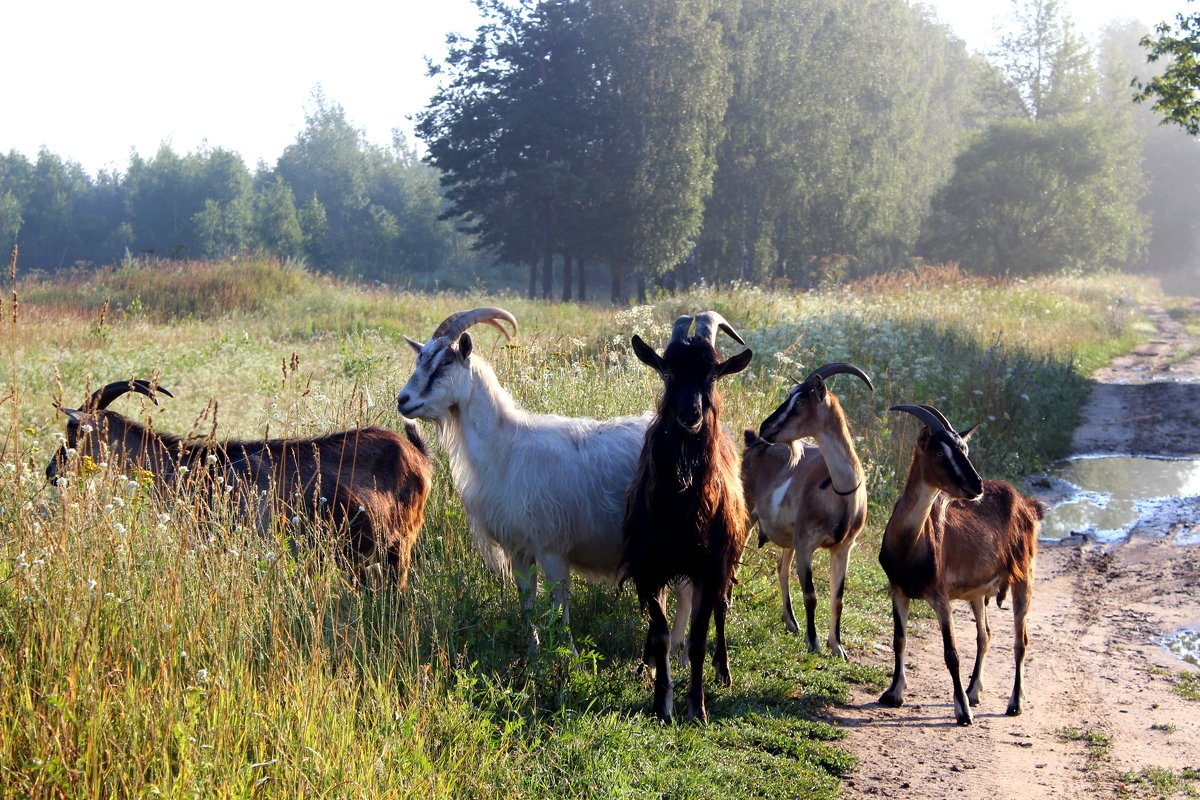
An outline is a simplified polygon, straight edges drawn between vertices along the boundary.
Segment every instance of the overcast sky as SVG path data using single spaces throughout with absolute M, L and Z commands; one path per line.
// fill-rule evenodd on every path
M 425 75 L 425 57 L 441 60 L 447 32 L 472 33 L 476 16 L 470 0 L 401 0 L 389 3 L 343 0 L 333 4 L 274 0 L 212 0 L 200 5 L 149 0 L 63 0 L 53 3 L 13 1 L 4 8 L 3 78 L 0 82 L 0 153 L 15 149 L 33 159 L 42 146 L 94 173 L 102 168 L 124 171 L 132 149 L 148 157 L 165 141 L 180 155 L 207 145 L 237 151 L 252 169 L 259 160 L 272 164 L 302 128 L 313 89 L 319 86 L 373 142 L 387 143 L 394 128 L 411 131 L 409 117 L 424 105 L 434 86 Z M 1092 36 L 1110 19 L 1137 19 L 1149 25 L 1198 7 L 1183 0 L 1063 0 L 1062 4 L 1083 34 Z M 927 5 L 975 50 L 990 50 L 994 23 L 1010 11 L 1013 0 L 930 0 Z

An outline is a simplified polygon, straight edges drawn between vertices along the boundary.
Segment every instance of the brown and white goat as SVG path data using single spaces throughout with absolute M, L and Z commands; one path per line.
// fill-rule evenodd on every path
M 720 685 L 731 684 L 724 625 L 738 565 L 745 542 L 746 515 L 735 445 L 720 424 L 721 398 L 714 385 L 719 378 L 744 370 L 753 356 L 749 349 L 721 362 L 714 343 L 719 329 L 744 345 L 740 336 L 714 311 L 696 316 L 696 335 L 687 336 L 694 318 L 683 315 L 676 320 L 670 341 L 661 357 L 636 335 L 631 340 L 636 356 L 660 375 L 665 386 L 656 414 L 648 428 L 635 477 L 628 494 L 623 528 L 625 544 L 621 578 L 634 580 L 640 603 L 651 616 L 645 648 L 655 667 L 654 713 L 665 720 L 672 715 L 672 690 L 669 660 L 670 629 L 662 601 L 663 588 L 686 578 L 697 594 L 686 648 L 691 666 L 687 716 L 706 722 L 702 678 L 710 618 L 715 618 L 714 668 Z
M 986 601 L 1011 591 L 1014 617 L 1015 680 L 1006 714 L 1020 715 L 1023 701 L 1023 666 L 1028 640 L 1026 618 L 1032 595 L 1038 528 L 1046 508 L 1042 501 L 1026 498 L 1007 482 L 982 480 L 968 458 L 967 440 L 975 427 L 957 433 L 942 413 L 930 405 L 898 405 L 890 409 L 916 415 L 926 426 L 918 438 L 904 487 L 884 531 L 879 560 L 890 582 L 893 607 L 895 664 L 892 683 L 879 699 L 881 704 L 898 708 L 904 701 L 906 629 L 910 600 L 928 601 L 938 615 L 946 663 L 952 678 L 955 715 L 959 725 L 972 724 L 971 706 L 978 704 L 983 683 L 982 670 L 991 635 L 986 616 Z M 977 626 L 977 656 L 966 693 L 962 687 L 950 602 L 957 599 L 970 601 Z
M 160 434 L 107 408 L 111 402 L 128 392 L 142 393 L 157 403 L 155 393 L 172 396 L 166 389 L 143 380 L 112 382 L 93 393 L 80 409 L 59 408 L 68 418 L 65 440 L 45 469 L 48 480 L 56 479 L 64 467 L 72 450 L 98 461 L 115 458 L 152 473 L 157 484 L 165 487 L 209 489 L 218 481 L 235 489 L 238 499 L 254 513 L 261 528 L 275 515 L 300 515 L 312 519 L 325 518 L 348 533 L 348 551 L 370 563 L 382 558 L 400 589 L 406 588 L 412 547 L 423 524 L 425 503 L 429 493 L 431 469 L 426 446 L 413 423 L 405 421 L 406 438 L 381 428 L 363 428 L 306 439 L 216 442 L 209 440 L 190 442 L 176 436 Z M 201 484 L 199 476 L 208 476 L 212 481 Z
M 830 550 L 830 628 L 827 642 L 831 655 L 847 657 L 840 640 L 840 624 L 848 561 L 855 539 L 866 524 L 867 502 L 863 469 L 853 446 L 844 413 L 837 396 L 827 387 L 827 379 L 838 374 L 853 374 L 873 390 L 870 379 L 860 368 L 844 363 L 831 363 L 818 368 L 791 390 L 786 400 L 761 423 L 758 434 L 746 430 L 741 474 L 751 518 L 758 521 L 760 547 L 769 540 L 782 548 L 778 562 L 778 577 L 783 603 L 782 619 L 790 633 L 799 630 L 791 605 L 789 575 L 794 554 L 803 592 L 806 616 L 806 640 L 809 652 L 820 652 L 814 619 L 816 602 L 812 565 L 814 552 L 820 547 Z M 804 446 L 801 437 L 815 437 L 820 447 Z

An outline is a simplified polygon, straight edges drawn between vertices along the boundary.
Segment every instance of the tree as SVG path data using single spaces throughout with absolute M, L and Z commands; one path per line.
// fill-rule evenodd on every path
M 1090 51 L 1075 32 L 1071 20 L 1062 14 L 1058 0 L 1013 0 L 1012 27 L 1003 34 L 999 50 L 992 54 L 1019 93 L 1030 118 L 1038 120 L 1081 111 L 1096 83 L 1096 75 Z
M 1110 121 L 1098 116 L 1075 115 L 1046 122 L 1020 120 L 994 124 L 957 158 L 954 176 L 936 198 L 921 253 L 934 260 L 957 260 L 973 271 L 1022 275 L 1061 270 L 1067 267 L 1085 269 L 1134 261 L 1144 240 L 1145 220 L 1137 209 L 1141 176 L 1133 153 L 1106 129 Z
M 1169 60 L 1163 72 L 1145 82 L 1135 79 L 1133 83 L 1138 91 L 1134 98 L 1140 102 L 1154 98 L 1152 109 L 1163 116 L 1163 121 L 1181 125 L 1192 137 L 1200 134 L 1200 21 L 1200 11 L 1188 15 L 1177 13 L 1175 25 L 1163 22 L 1156 26 L 1157 38 L 1146 36 L 1140 42 L 1148 51 L 1147 60 L 1153 63 L 1164 57 Z

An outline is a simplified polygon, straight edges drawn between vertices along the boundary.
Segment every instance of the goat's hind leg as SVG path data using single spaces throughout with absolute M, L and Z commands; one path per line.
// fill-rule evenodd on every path
M 789 548 L 785 548 L 780 551 L 777 564 L 778 580 L 781 592 L 782 604 L 781 620 L 784 624 L 787 631 L 794 634 L 799 632 L 799 627 L 794 614 L 790 592 L 790 575 L 795 551 Z
M 533 610 L 538 589 L 538 579 L 536 568 L 531 560 L 518 559 L 514 558 L 511 565 L 512 574 L 517 584 L 523 613 L 531 629 L 529 647 L 531 651 L 537 651 L 541 645 L 533 615 Z
M 725 624 L 729 606 L 729 593 L 727 592 L 717 599 L 714 610 L 715 640 L 713 663 L 717 682 L 719 686 L 728 687 L 732 685 L 732 680 L 729 663 L 729 657 L 725 631 Z
M 967 688 L 966 693 L 970 706 L 977 706 L 980 701 L 980 694 L 983 688 L 982 674 L 984 659 L 989 647 L 992 635 L 988 621 L 985 601 L 985 597 L 981 596 L 970 600 L 975 619 L 977 632 L 977 649 L 974 667 Z
M 802 543 L 796 549 L 795 553 L 797 574 L 800 579 L 802 587 L 806 618 L 805 636 L 808 651 L 812 653 L 820 653 L 820 646 L 817 637 L 815 624 L 816 596 L 813 574 L 813 548 L 811 544 Z M 797 539 L 803 538 L 798 534 Z
M 894 667 L 891 685 L 879 698 L 879 704 L 890 707 L 898 707 L 903 705 L 906 682 L 905 660 L 906 648 L 906 631 L 910 602 L 899 588 L 893 586 L 892 591 L 893 619 L 894 631 L 893 635 Z
M 1028 638 L 1026 619 L 1032 597 L 1032 568 L 1028 577 L 1024 581 L 1011 585 L 1014 617 L 1014 647 L 1015 669 L 1014 688 L 1006 712 L 1010 716 L 1020 715 L 1023 709 L 1023 670 Z

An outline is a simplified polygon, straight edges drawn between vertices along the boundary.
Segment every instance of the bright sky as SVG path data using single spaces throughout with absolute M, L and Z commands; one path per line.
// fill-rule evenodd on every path
M 425 76 L 425 56 L 441 61 L 447 32 L 473 33 L 476 16 L 471 0 L 401 0 L 388 3 L 342 0 L 334 4 L 295 0 L 211 0 L 199 5 L 157 0 L 5 2 L 0 89 L 0 153 L 15 149 L 33 159 L 42 146 L 95 174 L 101 168 L 125 170 L 132 150 L 151 157 L 163 141 L 181 155 L 207 145 L 237 151 L 252 169 L 260 159 L 272 164 L 303 127 L 313 88 L 319 86 L 374 143 L 388 143 L 395 127 L 411 133 L 410 117 L 425 104 L 435 84 Z M 1108 20 L 1135 18 L 1149 25 L 1198 8 L 1183 0 L 1061 0 L 1082 34 L 1093 36 Z M 990 50 L 994 22 L 1009 12 L 1013 0 L 927 0 L 937 13 L 973 50 Z

